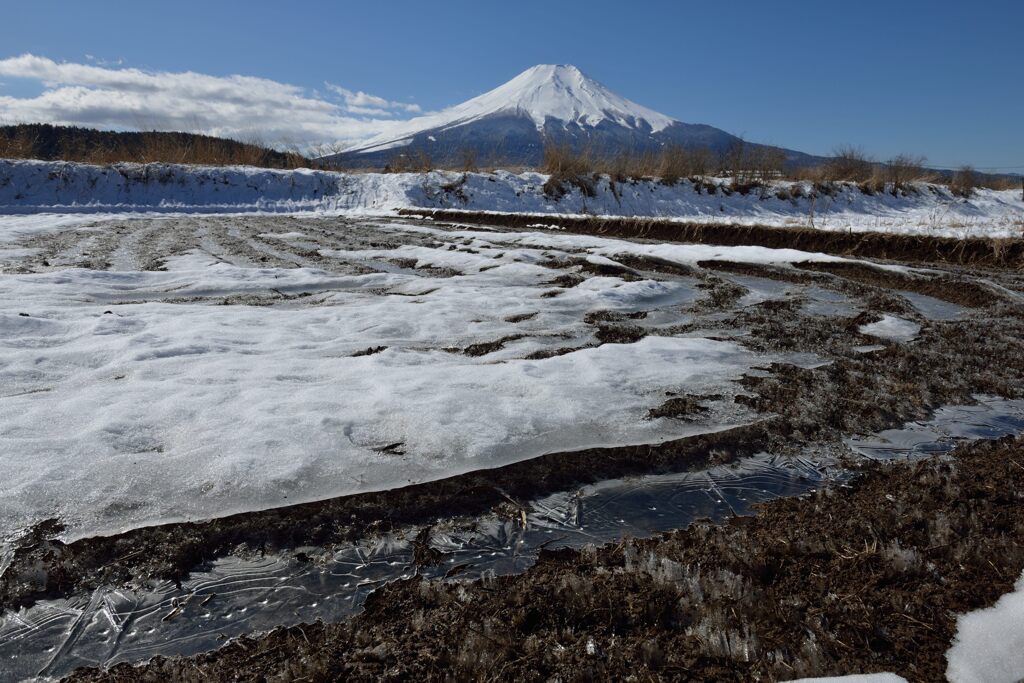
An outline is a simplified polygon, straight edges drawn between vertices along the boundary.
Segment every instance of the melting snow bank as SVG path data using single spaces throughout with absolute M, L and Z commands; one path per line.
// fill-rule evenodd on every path
M 953 644 L 947 655 L 948 662 L 947 679 L 953 683 L 1017 683 L 1024 678 L 1024 574 L 1015 585 L 1015 591 L 1002 597 L 994 606 L 963 615 L 958 618 L 957 633 Z
M 288 171 L 240 167 L 200 167 L 162 164 L 95 166 L 74 163 L 0 160 L 0 214 L 146 212 L 179 213 L 291 212 L 312 211 L 375 213 L 402 208 L 428 208 L 523 213 L 658 217 L 705 222 L 805 226 L 829 230 L 910 232 L 953 237 L 978 236 L 1004 237 L 1021 235 L 1024 207 L 1020 191 L 979 190 L 971 199 L 956 198 L 943 186 L 921 184 L 907 195 L 866 194 L 853 184 L 839 184 L 833 193 L 816 197 L 809 183 L 777 182 L 744 195 L 727 189 L 728 179 L 707 179 L 699 188 L 687 180 L 671 186 L 650 180 L 614 184 L 606 176 L 595 182 L 591 193 L 567 185 L 557 200 L 543 191 L 547 176 L 536 173 L 483 173 L 350 174 L 304 169 Z

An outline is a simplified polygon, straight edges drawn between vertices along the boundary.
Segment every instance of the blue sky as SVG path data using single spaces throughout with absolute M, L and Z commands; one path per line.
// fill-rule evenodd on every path
M 1024 2 L 800 2 L 533 2 L 209 2 L 12 2 L 1 0 L 0 60 L 28 53 L 57 62 L 174 73 L 190 71 L 217 77 L 241 74 L 300 87 L 311 100 L 342 97 L 326 89 L 329 82 L 349 92 L 348 105 L 360 91 L 387 102 L 388 117 L 409 116 L 408 104 L 435 111 L 491 89 L 535 63 L 572 63 L 623 96 L 686 122 L 708 123 L 751 139 L 820 154 L 850 142 L 883 159 L 901 152 L 925 155 L 933 165 L 975 164 L 980 167 L 1024 166 L 1024 38 Z M 0 75 L 0 120 L 24 117 L 16 99 L 34 98 L 46 90 L 38 79 L 9 71 Z M 349 107 L 340 115 L 367 118 Z

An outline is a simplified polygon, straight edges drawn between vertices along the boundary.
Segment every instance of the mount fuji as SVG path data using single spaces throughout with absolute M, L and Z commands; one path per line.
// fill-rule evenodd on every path
M 603 154 L 656 151 L 670 145 L 724 151 L 740 141 L 738 137 L 708 125 L 684 123 L 619 96 L 571 65 L 536 65 L 497 88 L 440 112 L 412 119 L 389 131 L 324 159 L 348 166 L 383 166 L 399 158 L 426 155 L 434 162 L 457 162 L 471 149 L 483 163 L 496 164 L 535 165 L 541 161 L 545 143 L 565 144 Z M 816 157 L 784 149 L 789 165 L 814 163 Z

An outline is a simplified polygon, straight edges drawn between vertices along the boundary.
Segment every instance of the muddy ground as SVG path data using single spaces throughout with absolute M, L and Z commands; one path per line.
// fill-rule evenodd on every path
M 850 487 L 766 503 L 755 517 L 736 517 L 723 527 L 701 524 L 660 538 L 587 549 L 544 553 L 536 566 L 522 575 L 468 583 L 429 582 L 416 578 L 388 585 L 371 596 L 364 612 L 345 624 L 312 624 L 278 629 L 262 637 L 237 639 L 216 652 L 189 659 L 157 658 L 141 668 L 121 664 L 108 671 L 79 671 L 71 681 L 338 680 L 611 680 L 774 681 L 802 676 L 893 671 L 912 681 L 944 681 L 946 652 L 955 631 L 956 614 L 988 606 L 1011 589 L 1024 566 L 1024 440 L 1009 438 L 958 449 L 953 457 L 906 464 L 869 466 Z
M 349 624 L 296 626 L 189 660 L 157 660 L 143 670 L 120 665 L 109 676 L 130 680 L 265 678 L 327 680 L 350 678 L 593 680 L 632 674 L 641 679 L 748 680 L 863 670 L 895 670 L 916 681 L 941 679 L 954 613 L 992 603 L 1021 574 L 1024 521 L 1016 495 L 1024 469 L 1019 440 L 958 451 L 953 461 L 870 468 L 852 489 L 770 504 L 753 520 L 737 520 L 722 529 L 702 525 L 664 539 L 547 555 L 524 576 L 467 584 L 404 582 L 375 593 L 363 614 Z M 843 455 L 842 437 L 890 428 L 978 394 L 1024 395 L 1024 277 L 987 257 L 972 266 L 926 258 L 920 252 L 908 272 L 820 263 L 788 268 L 714 262 L 690 269 L 649 259 L 624 259 L 622 277 L 697 277 L 705 296 L 692 307 L 693 320 L 655 333 L 729 339 L 756 351 L 815 353 L 825 364 L 777 363 L 744 377 L 734 397 L 669 395 L 653 415 L 687 419 L 726 399 L 756 410 L 762 419 L 747 427 L 656 445 L 557 453 L 493 470 L 400 489 L 186 524 L 172 524 L 65 544 L 55 538 L 60 522 L 44 523 L 20 541 L 10 566 L 0 577 L 0 610 L 109 585 L 143 586 L 157 578 L 177 579 L 225 554 L 288 553 L 363 538 L 398 526 L 480 514 L 605 478 L 703 468 L 762 451 L 791 455 L 813 448 Z M 363 223 L 333 219 L 203 217 L 154 221 L 126 221 L 111 231 L 67 232 L 33 239 L 37 254 L 18 263 L 26 272 L 78 266 L 160 269 L 163 258 L 199 249 L 239 265 L 310 266 L 347 273 L 365 269 L 265 235 L 300 230 L 326 249 L 388 248 L 396 242 Z M 585 320 L 593 329 L 593 344 L 634 342 L 653 331 L 642 314 L 593 313 Z M 911 342 L 881 340 L 859 331 L 888 313 L 918 323 L 922 329 Z M 550 266 L 560 274 L 549 285 L 553 297 L 594 275 L 592 264 L 570 260 Z M 271 292 L 212 304 L 317 305 L 317 292 L 296 298 Z M 929 317 L 905 293 L 924 294 L 962 309 L 952 320 Z M 742 306 L 750 287 L 767 281 L 792 286 L 792 292 Z M 818 291 L 834 293 L 852 305 L 828 311 L 810 304 Z M 490 348 L 451 349 L 472 355 L 492 352 L 510 340 L 500 339 Z M 430 244 L 430 237 L 405 232 L 401 242 Z M 412 269 L 413 263 L 388 263 L 387 268 Z M 573 353 L 577 345 L 545 353 Z

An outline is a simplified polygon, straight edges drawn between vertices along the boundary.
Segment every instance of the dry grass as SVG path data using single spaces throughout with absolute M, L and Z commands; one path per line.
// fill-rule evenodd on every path
M 583 178 L 590 178 L 589 184 L 595 175 L 606 175 L 614 182 L 625 182 L 643 179 L 658 179 L 663 184 L 674 185 L 685 179 L 690 179 L 697 187 L 716 191 L 717 187 L 702 180 L 710 174 L 733 178 L 726 191 L 737 191 L 745 194 L 753 188 L 763 187 L 771 180 L 784 177 L 785 154 L 780 149 L 747 145 L 741 141 L 723 153 L 718 153 L 706 148 L 692 148 L 676 145 L 670 145 L 657 152 L 648 150 L 640 153 L 628 152 L 612 155 L 603 155 L 590 149 L 575 149 L 569 145 L 554 143 L 546 145 L 540 170 L 552 176 L 554 183 L 574 182 Z
M 924 157 L 902 154 L 891 159 L 880 169 L 881 177 L 894 194 L 908 192 L 912 182 L 926 180 L 924 165 L 926 161 Z
M 991 246 L 994 260 L 999 261 L 1005 258 L 1007 251 L 1013 247 L 1013 245 L 1019 243 L 1020 239 L 1011 237 L 1007 238 L 989 238 L 989 242 Z
M 566 184 L 577 186 L 585 196 L 594 196 L 595 192 L 593 181 L 596 165 L 593 157 L 586 151 L 576 151 L 571 146 L 563 144 L 547 144 L 544 149 L 542 170 L 550 176 L 544 186 L 544 192 L 549 196 L 557 198 L 563 196 L 566 191 Z
M 676 145 L 665 148 L 657 159 L 657 174 L 665 184 L 674 184 L 685 178 L 689 178 L 705 176 L 714 169 L 716 160 L 710 150 L 701 148 L 692 149 Z
M 434 163 L 432 156 L 428 151 L 421 149 L 407 153 L 398 154 L 391 158 L 383 170 L 384 173 L 423 173 L 440 168 L 440 166 Z
M 569 176 L 589 174 L 596 171 L 596 164 L 594 158 L 587 150 L 577 151 L 567 144 L 549 144 L 544 147 L 543 158 L 541 167 L 544 173 L 554 176 Z
M 1020 190 L 1024 196 L 1024 177 L 1018 176 L 989 176 L 979 181 L 980 186 L 997 191 Z
M 847 145 L 840 147 L 833 151 L 833 156 L 821 169 L 820 179 L 827 182 L 833 182 L 846 181 L 860 183 L 868 181 L 874 173 L 875 163 L 862 149 Z
M 462 157 L 461 170 L 465 172 L 478 172 L 478 155 L 476 150 L 472 148 L 466 148 L 462 150 Z
M 968 198 L 980 187 L 1000 190 L 1021 189 L 1021 178 L 1014 176 L 996 176 L 980 174 L 966 166 L 952 174 L 926 169 L 924 156 L 899 155 L 883 163 L 875 161 L 862 151 L 850 146 L 837 148 L 826 163 L 813 167 L 791 168 L 786 166 L 784 153 L 781 149 L 747 144 L 741 140 L 721 154 L 705 148 L 689 148 L 676 145 L 668 146 L 660 151 L 626 152 L 609 156 L 563 144 L 546 144 L 540 170 L 553 177 L 546 188 L 550 196 L 563 196 L 565 184 L 580 186 L 589 196 L 597 178 L 605 174 L 614 184 L 644 179 L 674 185 L 688 178 L 697 191 L 712 194 L 717 192 L 747 194 L 758 189 L 762 197 L 773 196 L 783 200 L 835 195 L 844 183 L 856 184 L 863 193 L 871 195 L 887 192 L 896 195 L 915 193 L 915 183 L 946 184 L 955 195 Z M 798 184 L 771 189 L 769 184 L 775 180 L 811 182 L 811 189 Z M 706 179 L 711 175 L 732 179 L 724 185 Z
M 974 195 L 976 189 L 979 185 L 977 175 L 972 167 L 968 166 L 964 166 L 953 175 L 948 183 L 948 187 L 953 195 L 965 198 L 969 198 Z

